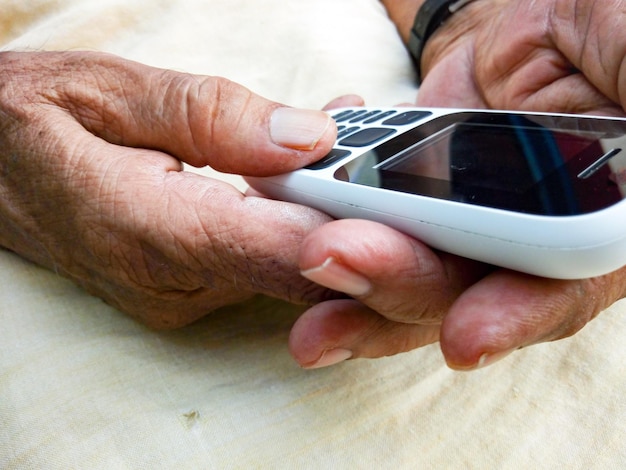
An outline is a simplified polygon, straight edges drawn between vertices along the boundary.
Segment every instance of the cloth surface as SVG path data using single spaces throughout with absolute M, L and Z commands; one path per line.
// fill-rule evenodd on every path
M 626 461 L 626 365 L 626 302 L 617 303 L 573 338 L 522 350 L 490 368 L 470 374 L 448 370 L 436 345 L 402 355 L 373 361 L 357 360 L 324 370 L 303 371 L 289 357 L 286 345 L 289 328 L 302 308 L 261 297 L 221 310 L 188 328 L 156 334 L 59 277 L 0 249 L 0 469 L 307 468 L 621 468 Z M 82 49 L 107 51 L 152 65 L 196 73 L 227 76 L 270 98 L 297 106 L 318 108 L 334 97 L 349 92 L 362 94 L 370 105 L 387 105 L 414 100 L 416 91 L 411 62 L 378 0 L 134 0 L 0 0 L 0 42 L 4 50 Z M 240 178 L 220 176 L 243 188 Z

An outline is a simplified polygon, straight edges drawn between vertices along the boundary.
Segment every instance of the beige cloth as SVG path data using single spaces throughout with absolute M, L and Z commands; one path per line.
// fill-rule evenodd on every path
M 61 278 L 0 249 L 0 469 L 307 468 L 619 468 L 626 464 L 626 340 L 626 302 L 616 304 L 572 339 L 526 349 L 483 371 L 462 374 L 447 369 L 436 346 L 377 361 L 357 360 L 324 370 L 303 371 L 293 363 L 286 349 L 287 334 L 299 308 L 263 298 L 222 310 L 189 328 L 169 333 L 153 333 Z M 4 49 L 88 49 L 108 51 L 154 65 L 192 72 L 227 76 L 268 97 L 294 105 L 318 108 L 333 97 L 350 91 L 362 94 L 372 105 L 412 101 L 416 91 L 407 55 L 378 0 L 0 0 L 0 36 Z

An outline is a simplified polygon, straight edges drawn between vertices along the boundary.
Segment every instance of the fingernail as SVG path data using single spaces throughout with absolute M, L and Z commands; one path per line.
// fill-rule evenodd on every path
M 478 361 L 474 369 L 475 370 L 481 369 L 489 366 L 503 359 L 517 349 L 512 349 L 510 350 L 494 353 L 486 353 L 481 356 Z
M 280 107 L 275 110 L 272 115 L 270 121 L 270 135 L 273 142 L 279 145 L 293 149 L 300 150 L 312 150 L 324 135 L 332 120 L 328 114 L 322 111 L 297 109 L 296 108 Z
M 371 290 L 372 286 L 368 279 L 348 267 L 337 262 L 334 257 L 328 257 L 322 265 L 300 272 L 304 277 L 318 284 L 333 290 L 357 297 L 363 296 Z
M 334 349 L 329 349 L 324 351 L 318 360 L 313 363 L 308 365 L 302 366 L 307 369 L 315 369 L 327 367 L 343 362 L 351 358 L 353 354 L 350 350 L 339 348 Z

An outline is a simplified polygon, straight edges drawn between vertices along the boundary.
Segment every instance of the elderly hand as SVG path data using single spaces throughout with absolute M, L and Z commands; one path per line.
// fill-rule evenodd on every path
M 362 221 L 342 220 L 323 225 L 305 238 L 299 261 L 304 275 L 315 282 L 350 295 L 353 300 L 333 300 L 316 305 L 302 316 L 293 329 L 290 341 L 292 355 L 305 367 L 323 367 L 350 358 L 387 356 L 438 341 L 450 367 L 467 370 L 487 365 L 517 349 L 571 335 L 615 301 L 626 295 L 626 268 L 599 278 L 571 281 L 545 279 L 493 267 L 429 249 L 420 242 L 379 224 Z M 455 14 L 428 42 L 422 62 L 424 80 L 417 100 L 420 106 L 484 107 L 544 111 L 611 114 L 623 116 L 626 105 L 626 43 L 626 1 L 562 0 L 540 0 L 526 3 L 513 0 L 477 0 Z M 420 0 L 382 0 L 406 39 Z
M 448 24 L 427 43 L 422 62 L 422 69 L 425 76 L 418 98 L 418 104 L 425 106 L 448 106 L 574 113 L 623 115 L 626 102 L 626 72 L 623 67 L 626 50 L 626 36 L 623 31 L 626 21 L 626 0 L 610 0 L 599 2 L 592 0 L 539 0 L 532 2 L 521 2 L 508 0 L 479 0 L 470 4 L 452 16 Z
M 0 53 L 0 244 L 68 278 L 117 307 L 158 329 L 182 326 L 223 305 L 261 293 L 295 302 L 314 302 L 327 298 L 329 293 L 298 275 L 297 252 L 304 236 L 330 218 L 309 208 L 258 198 L 248 198 L 224 182 L 182 171 L 181 161 L 197 166 L 209 165 L 220 171 L 258 176 L 289 171 L 323 157 L 337 137 L 335 125 L 325 112 L 292 109 L 265 100 L 225 79 L 187 75 L 148 67 L 107 55 L 81 52 L 73 53 Z

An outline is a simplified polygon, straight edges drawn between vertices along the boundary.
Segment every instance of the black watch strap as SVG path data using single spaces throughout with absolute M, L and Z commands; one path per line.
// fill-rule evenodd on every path
M 474 0 L 426 0 L 420 8 L 416 16 L 415 21 L 410 33 L 408 47 L 409 51 L 415 62 L 416 66 L 418 83 L 422 82 L 421 65 L 421 59 L 424 47 L 427 41 L 434 32 L 451 16 L 456 12 Z

